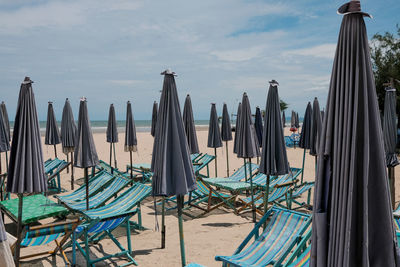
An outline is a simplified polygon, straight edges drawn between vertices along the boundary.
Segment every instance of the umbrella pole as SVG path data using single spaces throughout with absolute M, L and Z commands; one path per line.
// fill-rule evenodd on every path
M 114 158 L 114 164 L 115 168 L 118 168 L 117 165 L 116 152 L 115 147 L 115 143 L 113 143 Z
M 185 251 L 184 241 L 183 226 L 182 210 L 183 206 L 183 196 L 177 196 L 178 206 L 178 216 L 179 230 L 180 244 L 181 256 L 181 260 L 182 266 L 186 266 Z
M 165 247 L 165 237 L 166 233 L 165 222 L 165 197 L 162 197 L 162 214 L 161 237 L 161 248 L 164 249 Z M 179 203 L 178 204 L 179 206 Z
M 226 141 L 226 151 L 227 165 L 227 177 L 229 177 L 229 163 L 228 148 L 228 141 Z
M 73 157 L 73 152 L 71 152 L 71 190 L 74 190 L 74 173 L 73 160 L 74 162 Z
M 257 165 L 259 165 L 259 156 L 257 156 Z
M 215 177 L 218 177 L 217 172 L 217 150 L 218 149 L 214 148 L 215 158 Z
M 112 143 L 110 143 L 110 151 L 109 164 L 111 168 L 111 174 L 113 174 L 112 159 Z
M 56 145 L 54 144 L 54 145 L 55 158 L 58 158 L 57 153 Z
M 270 177 L 269 173 L 266 178 L 266 186 L 264 196 L 264 214 L 266 214 L 268 209 L 268 205 L 269 191 Z M 264 230 L 266 226 L 266 223 L 264 223 Z
M 301 184 L 303 184 L 304 169 L 305 163 L 306 149 L 304 149 L 303 158 L 302 167 L 301 180 Z
M 5 158 L 6 162 L 5 160 L 6 170 L 7 174 L 8 172 L 8 151 L 6 151 L 5 154 Z
M 0 175 L 2 172 L 2 165 L 1 156 L 1 152 L 0 154 Z
M 388 167 L 389 181 L 391 197 L 393 211 L 395 208 L 395 176 L 394 167 Z
M 253 222 L 256 223 L 256 211 L 254 203 L 253 186 L 253 182 L 251 172 L 251 158 L 249 158 L 249 167 L 250 183 L 251 198 L 252 206 L 252 214 Z
M 69 154 L 67 153 L 66 157 L 67 155 L 67 162 L 69 162 Z M 69 166 L 67 166 L 67 173 L 69 173 Z
M 84 174 L 86 186 L 86 210 L 89 210 L 89 190 L 88 173 L 88 169 L 86 166 L 84 169 Z
M 22 217 L 23 199 L 23 194 L 19 193 L 18 194 L 18 200 L 19 198 L 18 207 L 18 213 L 17 232 L 17 239 L 14 256 L 14 260 L 17 267 L 20 266 L 20 249 L 21 243 L 22 225 Z
M 246 160 L 244 157 L 244 166 L 243 164 L 244 168 L 245 176 L 245 180 L 247 183 L 248 180 L 247 175 Z
M 129 152 L 130 152 L 130 172 L 131 186 L 133 185 L 133 168 L 132 164 L 133 165 L 132 153 L 131 149 Z

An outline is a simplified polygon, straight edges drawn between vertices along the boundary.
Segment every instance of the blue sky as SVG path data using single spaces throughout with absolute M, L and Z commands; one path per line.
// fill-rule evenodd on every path
M 336 10 L 345 1 L 292 0 L 288 1 L 226 0 L 178 1 L 146 1 L 100 0 L 56 1 L 0 0 L 0 99 L 6 102 L 11 121 L 14 117 L 20 84 L 25 76 L 29 76 L 35 81 L 34 88 L 40 120 L 46 119 L 47 101 L 53 100 L 57 118 L 60 119 L 66 96 L 70 99 L 76 117 L 80 96 L 87 96 L 91 120 L 107 120 L 109 103 L 114 103 L 118 119 L 124 119 L 127 99 L 132 101 L 135 119 L 150 119 L 153 100 L 158 101 L 163 79 L 160 72 L 169 67 L 179 75 L 176 79 L 181 105 L 187 93 L 191 94 L 195 119 L 209 119 L 210 102 L 216 102 L 218 113 L 222 114 L 222 104 L 226 102 L 230 111 L 235 111 L 244 90 L 248 93 L 251 106 L 265 108 L 268 80 L 275 79 L 280 82 L 279 94 L 282 99 L 289 103 L 289 108 L 303 114 L 307 102 L 318 96 L 321 106 L 325 105 L 334 53 L 341 19 Z M 375 1 L 363 0 L 362 9 L 374 15 L 373 19 L 365 19 L 370 38 L 376 32 L 394 31 L 396 23 L 400 23 L 400 2 L 396 0 Z

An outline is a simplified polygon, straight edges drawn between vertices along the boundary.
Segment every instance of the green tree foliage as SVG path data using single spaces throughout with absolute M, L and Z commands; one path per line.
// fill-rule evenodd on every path
M 379 105 L 381 111 L 383 111 L 385 94 L 385 83 L 388 83 L 392 78 L 393 84 L 392 84 L 397 90 L 397 113 L 400 114 L 400 91 L 399 93 L 400 85 L 400 26 L 396 25 L 397 31 L 395 34 L 388 32 L 381 34 L 378 33 L 374 35 L 371 41 L 371 54 L 374 74 Z
M 283 111 L 287 109 L 288 107 L 288 105 L 285 101 L 281 100 L 280 101 L 280 107 L 281 111 Z

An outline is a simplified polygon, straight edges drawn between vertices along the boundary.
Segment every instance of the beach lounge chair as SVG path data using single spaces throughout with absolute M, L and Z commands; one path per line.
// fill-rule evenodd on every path
M 273 203 L 279 206 L 283 206 L 279 203 L 286 200 L 286 207 L 290 206 L 289 205 L 288 195 L 291 189 L 295 182 L 291 181 L 286 183 L 274 186 L 268 196 L 268 203 Z M 260 193 L 253 196 L 254 200 L 254 205 L 256 209 L 256 212 L 260 214 L 261 216 L 264 215 L 263 207 L 264 203 L 264 192 L 260 192 Z M 237 210 L 239 213 L 247 209 L 252 207 L 251 197 L 246 197 L 244 198 L 238 198 L 239 202 L 243 205 Z
M 4 174 L 0 174 L 0 201 L 2 201 L 10 198 L 10 193 L 8 192 L 6 192 L 6 183 L 7 173 L 2 173 Z
M 194 162 L 193 161 L 193 166 L 194 172 L 196 176 L 207 177 L 209 177 L 209 163 L 213 161 L 215 158 L 215 156 L 214 155 L 210 155 L 206 153 L 201 156 Z M 205 168 L 206 168 L 206 175 L 200 174 L 200 171 Z
M 298 237 L 304 233 L 310 225 L 311 219 L 310 215 L 276 207 L 272 207 L 255 226 L 254 228 L 236 250 L 232 256 L 217 256 L 214 258 L 218 261 L 223 261 L 225 266 L 228 264 L 235 266 L 261 266 L 274 265 L 282 261 L 296 245 L 298 241 Z M 262 226 L 269 220 L 264 231 Z M 253 242 L 250 241 L 254 238 Z
M 131 180 L 115 173 L 111 183 L 110 183 L 100 191 L 93 195 L 89 197 L 89 209 L 97 208 L 103 205 L 112 198 L 117 196 L 117 194 L 131 183 Z M 61 203 L 71 210 L 80 211 L 86 210 L 86 197 L 77 201 L 73 200 L 60 200 Z
M 98 173 L 93 177 L 89 179 L 89 197 L 95 194 L 111 183 L 113 179 L 113 175 L 103 170 Z M 86 184 L 84 184 L 78 188 L 70 193 L 66 195 L 55 195 L 54 197 L 58 199 L 60 201 L 65 203 L 71 201 L 81 201 L 85 199 L 86 199 Z
M 311 229 L 309 229 L 301 238 L 301 239 L 298 243 L 295 250 L 293 251 L 285 262 L 283 266 L 288 267 L 308 267 L 310 262 L 311 248 L 310 242 L 311 234 Z M 280 266 L 279 262 L 277 265 Z
M 57 158 L 53 159 L 51 159 L 47 160 L 44 164 L 45 170 L 45 172 L 47 176 L 48 187 L 50 191 L 55 191 L 59 193 L 62 192 L 60 175 L 62 171 L 66 169 L 70 164 L 70 162 L 66 162 L 65 160 L 61 160 Z
M 289 209 L 292 209 L 292 204 L 294 203 L 298 205 L 300 207 L 311 207 L 311 191 L 315 184 L 315 182 L 305 182 L 302 184 L 298 185 L 291 189 L 291 190 L 287 197 L 288 205 Z M 306 202 L 299 202 L 297 199 L 302 196 L 306 191 L 307 193 L 307 198 Z
M 131 217 L 140 212 L 140 209 L 137 207 L 139 203 L 151 194 L 151 187 L 140 183 L 136 183 L 130 188 L 114 200 L 108 204 L 99 208 L 82 212 L 85 222 L 79 226 L 73 234 L 72 242 L 73 258 L 73 264 L 75 264 L 76 254 L 76 248 L 85 258 L 87 262 L 87 266 L 94 266 L 95 263 L 114 257 L 126 256 L 128 263 L 123 265 L 133 264 L 138 265 L 132 256 L 131 237 L 130 231 L 132 222 L 130 220 Z M 120 249 L 120 252 L 110 255 L 93 259 L 90 256 L 90 243 L 96 244 L 106 236 Z M 115 237 L 111 232 L 121 225 L 125 225 L 127 241 L 127 248 L 124 248 L 120 242 Z M 78 241 L 79 238 L 83 238 L 83 242 Z
M 19 260 L 31 258 L 44 255 L 54 255 L 59 251 L 67 266 L 70 264 L 63 249 L 63 246 L 80 223 L 79 219 L 78 219 L 61 222 L 57 222 L 49 224 L 34 226 L 28 226 L 24 228 L 25 234 L 21 242 L 21 247 L 40 246 L 48 244 L 54 241 L 56 246 L 53 250 L 42 252 L 36 252 L 32 254 L 21 255 Z M 13 247 L 17 244 L 14 243 L 12 247 Z
M 302 172 L 302 168 L 297 168 L 291 167 L 289 173 L 284 175 L 274 176 L 270 176 L 270 187 L 274 187 L 276 185 L 282 184 L 296 179 Z M 262 189 L 265 189 L 266 183 L 266 175 L 262 173 L 259 173 L 252 178 L 254 184 L 258 187 Z
M 246 178 L 246 174 L 248 179 L 249 177 L 250 179 L 250 175 L 254 175 L 254 174 L 258 169 L 259 167 L 260 166 L 254 163 L 247 162 L 245 163 L 247 164 L 243 165 L 230 176 L 225 178 L 221 177 L 204 178 L 202 179 L 206 182 L 235 182 L 244 181 Z
M 293 134 L 289 136 L 285 136 L 284 138 L 286 146 L 292 148 L 290 147 L 298 146 L 299 140 L 299 134 L 294 134 L 293 132 Z

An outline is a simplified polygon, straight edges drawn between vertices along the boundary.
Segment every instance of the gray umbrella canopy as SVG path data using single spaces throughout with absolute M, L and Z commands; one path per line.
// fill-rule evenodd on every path
M 383 124 L 383 131 L 384 141 L 386 156 L 386 162 L 387 166 L 393 167 L 399 164 L 399 161 L 396 154 L 397 134 L 397 126 L 396 103 L 396 92 L 394 88 L 387 88 L 385 95 L 384 111 Z
M 281 175 L 289 173 L 289 168 L 286 151 L 281 117 L 278 90 L 278 85 L 274 83 L 271 83 L 269 89 L 266 105 L 266 109 L 264 123 L 263 140 L 260 167 L 260 172 L 269 175 Z
M 192 154 L 199 153 L 199 150 L 197 137 L 194 120 L 192 106 L 190 95 L 188 94 L 186 97 L 184 105 L 183 114 L 183 119 L 184 127 L 188 144 L 190 153 Z
M 300 127 L 299 122 L 299 116 L 297 111 L 296 113 L 295 120 L 295 124 L 296 128 L 299 128 Z
M 87 102 L 84 97 L 80 102 L 79 112 L 78 119 L 78 125 L 75 143 L 74 162 L 74 166 L 81 168 L 95 167 L 99 162 L 99 161 L 92 133 L 89 117 L 88 115 Z
M 76 134 L 77 128 L 73 115 L 72 109 L 70 103 L 70 102 L 67 97 L 63 110 L 61 124 L 61 136 L 63 152 L 66 153 L 74 152 Z
M 282 111 L 282 121 L 283 129 L 285 126 L 286 122 L 285 111 Z
M 221 133 L 223 142 L 224 141 L 229 141 L 233 139 L 232 136 L 232 130 L 231 126 L 230 119 L 226 103 L 224 103 L 223 107 L 222 118 Z
M 300 148 L 309 149 L 311 148 L 311 140 L 312 120 L 312 109 L 311 104 L 312 103 L 308 102 L 305 113 L 302 126 L 299 143 L 299 146 Z
M 10 150 L 10 142 L 9 142 L 6 124 L 2 112 L 0 112 L 0 152 L 5 152 Z
M 106 141 L 109 143 L 117 143 L 118 141 L 118 135 L 116 118 L 115 113 L 115 109 L 113 104 L 111 104 L 109 110 L 108 122 L 106 134 Z
M 334 60 L 323 126 L 318 153 L 318 166 L 315 189 L 312 228 L 311 261 L 310 266 L 395 266 L 399 259 L 396 251 L 397 243 L 394 228 L 382 132 L 368 40 L 365 25 L 358 1 L 351 1 L 338 10 L 342 13 L 347 13 L 343 18 Z
M 158 104 L 155 100 L 153 104 L 152 117 L 151 130 L 151 134 L 154 138 L 155 134 L 155 130 L 157 119 L 158 108 Z
M 11 137 L 10 126 L 9 118 L 6 106 L 4 101 L 3 100 L 0 106 L 1 107 L 1 111 L 3 114 L 3 118 L 6 126 L 6 130 L 8 135 L 8 140 L 11 141 Z
M 45 142 L 46 145 L 56 145 L 61 143 L 60 133 L 59 130 L 55 116 L 53 107 L 52 102 L 48 102 L 47 122 L 46 123 Z
M 311 133 L 311 137 L 310 135 L 311 141 L 310 154 L 314 156 L 316 156 L 319 145 L 319 142 L 322 129 L 322 121 L 320 109 L 318 99 L 315 97 L 313 104 L 312 113 L 312 120 Z
M 196 183 L 185 132 L 181 113 L 174 76 L 172 72 L 163 72 L 164 78 L 163 89 L 161 95 L 153 151 L 151 168 L 153 172 L 152 192 L 154 196 L 171 196 L 175 195 L 182 196 L 196 189 Z
M 135 123 L 132 111 L 131 103 L 129 100 L 127 103 L 126 121 L 125 134 L 125 145 L 124 147 L 126 152 L 130 151 L 134 152 L 137 151 L 137 140 Z
M 238 133 L 239 133 L 238 137 L 237 146 L 237 156 L 240 158 L 252 158 L 260 156 L 260 152 L 257 138 L 255 132 L 255 128 L 252 119 L 252 115 L 249 101 L 248 97 L 246 93 L 244 93 L 242 98 L 242 102 L 239 129 Z
M 32 83 L 27 76 L 21 85 L 14 124 L 13 136 L 12 141 L 9 164 L 9 169 L 7 181 L 7 192 L 16 193 L 38 193 L 47 191 L 47 183 L 44 169 L 42 148 L 39 125 L 34 95 L 32 87 Z
M 322 110 L 321 113 L 321 119 L 323 123 L 324 117 L 324 110 Z
M 207 146 L 211 148 L 215 148 L 222 147 L 222 142 L 217 113 L 215 103 L 212 103 L 211 106 L 208 135 L 208 142 Z
M 292 110 L 291 115 L 291 128 L 296 128 L 296 115 L 295 111 Z
M 254 124 L 256 133 L 259 146 L 262 146 L 262 139 L 263 127 L 263 123 L 260 108 L 258 107 L 256 107 L 255 119 L 255 123 Z
M 234 143 L 234 147 L 233 149 L 234 153 L 237 153 L 237 145 L 239 133 L 238 133 L 240 126 L 240 122 L 241 106 L 241 102 L 240 104 L 239 102 L 236 116 L 235 133 Z

